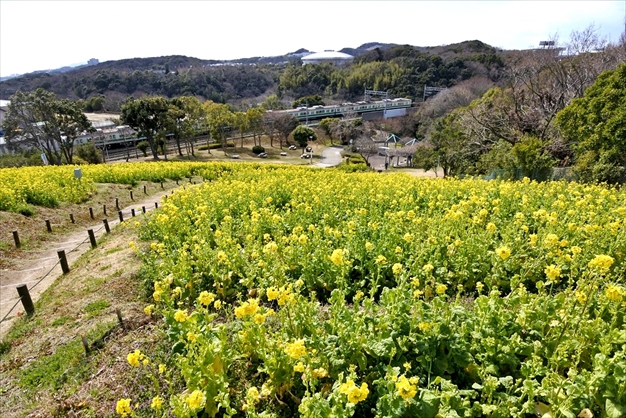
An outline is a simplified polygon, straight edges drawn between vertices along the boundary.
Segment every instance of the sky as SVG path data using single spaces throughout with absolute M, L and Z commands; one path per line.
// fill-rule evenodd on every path
M 89 58 L 96 58 L 101 62 L 128 58 L 183 55 L 204 59 L 225 60 L 258 56 L 282 55 L 303 48 L 315 52 L 359 46 L 368 42 L 407 44 L 418 46 L 438 46 L 470 40 L 478 40 L 503 49 L 525 49 L 537 47 L 540 41 L 557 37 L 562 41 L 568 40 L 572 31 L 581 31 L 593 24 L 608 41 L 617 41 L 625 29 L 626 0 L 596 1 L 371 1 L 262 1 L 50 1 L 0 0 L 0 77 L 88 62 Z

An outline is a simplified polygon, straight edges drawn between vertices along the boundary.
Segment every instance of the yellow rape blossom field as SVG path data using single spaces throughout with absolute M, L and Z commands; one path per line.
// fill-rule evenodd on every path
M 127 368 L 139 382 L 152 382 L 149 388 L 131 386 L 111 407 L 118 416 L 364 417 L 603 416 L 614 418 L 626 416 L 626 231 L 626 191 L 614 188 L 561 182 L 552 183 L 418 179 L 403 174 L 347 173 L 340 170 L 264 165 L 182 163 L 180 176 L 199 175 L 210 181 L 174 192 L 137 229 L 141 240 L 131 246 L 142 262 L 141 276 L 146 295 L 145 314 L 160 323 L 171 353 L 165 365 L 152 352 L 128 351 Z M 94 182 L 125 175 L 85 166 L 83 175 Z M 155 167 L 154 179 L 177 176 L 171 163 L 164 174 Z

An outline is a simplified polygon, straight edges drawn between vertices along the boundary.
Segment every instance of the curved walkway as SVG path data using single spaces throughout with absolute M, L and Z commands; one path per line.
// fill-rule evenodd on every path
M 315 164 L 314 167 L 321 167 L 325 168 L 339 165 L 342 161 L 341 150 L 342 152 L 343 148 L 339 146 L 332 146 L 322 150 L 322 158 L 321 162 Z

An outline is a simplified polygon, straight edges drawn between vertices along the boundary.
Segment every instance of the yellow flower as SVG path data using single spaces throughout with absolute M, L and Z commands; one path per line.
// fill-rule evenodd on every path
M 549 235 L 548 233 L 544 239 L 544 245 L 547 247 L 553 247 L 558 245 L 560 241 L 559 240 L 558 236 L 556 234 L 550 233 Z
M 480 281 L 476 283 L 476 288 L 479 293 L 482 292 L 483 288 L 484 288 L 484 284 Z
M 605 255 L 596 255 L 595 258 L 588 262 L 588 267 L 592 270 L 602 273 L 606 273 L 613 264 L 614 260 L 611 256 Z
M 305 235 L 303 234 L 299 236 L 298 241 L 302 246 L 308 242 L 308 237 Z
M 198 335 L 192 332 L 188 332 L 187 335 L 187 340 L 191 342 L 195 342 L 197 339 Z
M 247 392 L 246 397 L 249 401 L 254 402 L 258 400 L 259 398 L 259 393 L 258 389 L 254 386 L 250 388 L 249 388 Z
M 330 260 L 336 265 L 342 265 L 343 263 L 343 250 L 341 249 L 335 249 L 330 257 Z
M 437 284 L 436 288 L 435 290 L 437 294 L 441 295 L 445 294 L 446 290 L 447 290 L 447 286 L 443 284 Z
M 365 247 L 367 251 L 371 251 L 373 248 L 373 244 L 370 242 L 366 242 L 365 245 Z
M 153 297 L 156 302 L 161 301 L 161 296 L 162 292 L 159 290 L 155 290 L 154 294 L 153 292 Z
M 227 256 L 225 252 L 223 251 L 218 251 L 217 255 L 216 257 L 218 262 L 223 262 L 227 261 Z
M 205 306 L 209 306 L 214 300 L 216 295 L 207 291 L 202 291 L 199 296 L 198 300 L 201 304 Z
M 182 310 L 177 310 L 175 314 L 174 313 L 174 318 L 176 321 L 181 323 L 186 321 L 188 317 L 187 312 Z
M 251 299 L 243 303 L 239 307 L 235 308 L 235 315 L 239 318 L 246 316 L 254 315 L 258 310 L 258 299 Z
M 558 279 L 560 277 L 561 273 L 561 272 L 560 268 L 554 265 L 548 265 L 544 270 L 544 272 L 549 279 L 554 280 Z
M 187 404 L 192 411 L 194 411 L 200 408 L 204 405 L 204 394 L 199 390 L 194 390 L 191 394 L 187 396 L 186 401 Z
M 291 343 L 287 343 L 285 348 L 285 352 L 291 357 L 295 359 L 298 359 L 302 357 L 306 356 L 306 348 L 304 344 L 304 340 L 299 339 Z
M 254 318 L 254 322 L 259 325 L 263 324 L 265 321 L 266 316 L 262 314 L 256 314 Z
M 428 322 L 420 322 L 418 325 L 419 330 L 423 332 L 427 332 L 431 327 L 431 324 Z
M 503 260 L 505 260 L 510 257 L 511 253 L 511 250 L 506 246 L 501 246 L 495 250 L 496 254 Z
M 577 298 L 578 303 L 583 304 L 585 303 L 587 299 L 587 295 L 585 293 L 580 291 L 576 291 L 575 294 L 576 300 Z
M 219 310 L 220 308 L 221 310 L 222 304 L 221 300 L 216 300 L 214 303 L 214 308 Z
M 375 261 L 375 263 L 381 265 L 385 265 L 387 261 L 386 257 L 382 255 L 378 255 Z
M 278 298 L 280 294 L 277 288 L 275 287 L 269 287 L 266 292 L 268 300 L 270 301 L 278 299 Z
M 432 264 L 428 263 L 421 268 L 427 274 L 433 271 L 434 270 L 434 266 Z
M 298 362 L 293 368 L 294 371 L 302 373 L 305 371 L 305 367 L 303 363 L 302 362 Z
M 399 275 L 403 270 L 403 265 L 399 263 L 395 263 L 392 267 L 392 271 L 394 275 Z
M 611 284 L 606 288 L 605 293 L 606 297 L 611 301 L 620 302 L 625 295 L 626 295 L 626 291 L 625 291 L 617 286 L 612 284 Z
M 403 374 L 395 384 L 396 388 L 398 392 L 398 395 L 404 399 L 410 399 L 414 397 L 417 393 L 417 387 L 410 382 Z
M 159 364 L 158 369 L 159 373 L 162 374 L 166 371 L 166 366 L 163 364 Z
M 396 254 L 398 254 L 402 253 L 402 248 L 398 246 L 396 246 L 395 251 Z
M 122 417 L 126 417 L 126 416 L 131 414 L 131 405 L 130 407 L 131 400 L 129 399 L 121 399 L 117 401 L 116 408 L 116 412 L 122 416 Z
M 492 233 L 496 231 L 496 225 L 490 222 L 490 223 L 487 224 L 486 229 L 487 231 Z
M 339 392 L 348 396 L 348 402 L 355 404 L 366 399 L 369 392 L 367 383 L 362 383 L 361 387 L 356 386 L 352 380 L 348 380 L 347 382 L 342 384 L 339 388 Z
M 154 305 L 152 304 L 148 305 L 144 308 L 144 313 L 147 315 L 152 315 L 154 309 Z
M 326 369 L 321 367 L 313 370 L 313 374 L 316 378 L 320 379 L 328 376 L 328 373 Z
M 151 408 L 157 410 L 158 410 L 162 408 L 163 400 L 160 396 L 155 396 L 152 400 L 151 404 Z
M 133 352 L 129 353 L 127 356 L 127 360 L 129 364 L 133 367 L 139 367 L 140 363 L 140 361 L 144 359 L 145 356 L 138 349 Z

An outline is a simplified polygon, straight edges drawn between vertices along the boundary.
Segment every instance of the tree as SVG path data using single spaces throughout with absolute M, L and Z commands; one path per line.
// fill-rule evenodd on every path
M 245 112 L 235 112 L 234 115 L 234 123 L 240 133 L 241 145 L 242 149 L 244 146 L 244 134 L 249 128 L 249 121 L 247 117 Z
M 276 130 L 280 135 L 280 148 L 282 149 L 283 140 L 286 142 L 289 136 L 293 131 L 300 123 L 298 119 L 292 115 L 283 113 L 274 118 L 274 126 Z
M 299 125 L 291 133 L 294 140 L 304 149 L 307 145 L 308 141 L 313 141 L 317 139 L 317 136 L 314 130 L 307 126 Z
M 76 137 L 85 131 L 93 131 L 91 124 L 83 113 L 79 104 L 66 99 L 58 100 L 54 94 L 38 88 L 36 91 L 25 93 L 18 91 L 11 97 L 6 118 L 3 124 L 8 145 L 14 150 L 26 147 L 35 147 L 45 153 L 51 164 L 61 164 L 64 158 L 67 163 L 72 163 L 75 141 Z
M 608 71 L 600 75 L 594 84 L 586 91 L 584 96 L 575 100 L 557 114 L 556 121 L 564 137 L 572 142 L 577 161 L 576 167 L 583 180 L 589 180 L 615 182 L 622 176 L 626 165 L 626 63 L 622 63 L 613 71 Z
M 247 109 L 246 113 L 247 123 L 249 128 L 253 134 L 254 145 L 256 145 L 257 135 L 259 136 L 259 145 L 261 145 L 260 133 L 262 132 L 263 126 L 263 120 L 265 112 L 262 108 L 251 108 Z
M 328 117 L 323 119 L 319 122 L 318 127 L 322 129 L 326 135 L 327 136 L 329 137 L 331 141 L 331 145 L 333 145 L 333 142 L 332 129 L 335 124 L 338 123 L 339 119 L 335 118 Z
M 377 154 L 379 150 L 379 146 L 370 138 L 364 137 L 360 137 L 353 143 L 356 149 L 365 159 L 369 165 L 369 158 Z
M 149 145 L 154 159 L 159 160 L 156 141 L 157 136 L 163 136 L 166 127 L 171 123 L 169 114 L 170 106 L 165 98 L 158 96 L 152 97 L 143 97 L 139 99 L 130 98 L 126 100 L 122 107 L 120 117 L 123 123 L 128 125 L 138 132 L 139 137 L 143 136 Z
M 322 97 L 318 94 L 312 95 L 302 97 L 296 100 L 292 104 L 292 108 L 297 108 L 302 106 L 306 106 L 308 107 L 320 105 L 324 106 L 325 104 Z
M 226 139 L 227 137 L 226 132 L 234 123 L 234 115 L 230 110 L 228 106 L 224 104 L 219 104 L 211 102 L 206 102 L 204 106 L 207 113 L 207 117 L 209 125 L 209 131 L 212 139 L 219 140 L 225 153 Z
M 200 101 L 196 98 L 192 96 L 182 96 L 170 100 L 170 104 L 176 107 L 179 111 L 170 111 L 170 116 L 175 118 L 176 123 L 173 130 L 179 149 L 179 155 L 183 155 L 180 149 L 180 139 L 185 140 L 186 145 L 190 151 L 192 156 L 194 153 L 193 142 L 200 127 L 204 125 L 207 116 Z

